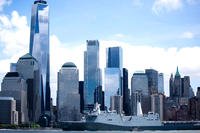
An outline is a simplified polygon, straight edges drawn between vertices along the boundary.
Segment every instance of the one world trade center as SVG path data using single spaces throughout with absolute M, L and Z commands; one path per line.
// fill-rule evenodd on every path
M 49 83 L 50 79 L 49 52 L 49 8 L 46 1 L 44 0 L 35 0 L 33 6 L 32 6 L 31 25 L 30 42 L 30 46 L 29 53 L 38 60 L 39 66 L 40 64 L 41 80 L 41 97 L 42 112 L 49 115 L 50 117 L 50 85 Z

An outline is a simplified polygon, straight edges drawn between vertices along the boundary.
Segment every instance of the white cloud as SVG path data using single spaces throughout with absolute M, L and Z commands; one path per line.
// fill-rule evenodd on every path
M 196 35 L 192 32 L 189 31 L 182 33 L 181 38 L 186 39 L 193 39 L 195 36 Z
M 123 49 L 123 61 L 124 67 L 128 68 L 129 72 L 129 82 L 133 73 L 138 70 L 143 70 L 147 68 L 153 68 L 159 71 L 164 73 L 165 77 L 165 90 L 168 95 L 168 81 L 170 74 L 175 72 L 177 64 L 179 66 L 180 72 L 182 76 L 187 75 L 191 76 L 191 82 L 195 81 L 195 83 L 199 82 L 200 76 L 200 63 L 198 57 L 200 57 L 200 47 L 187 47 L 178 49 L 177 47 L 166 48 L 147 46 L 135 45 L 128 43 L 117 41 L 100 40 L 100 65 L 103 71 L 106 61 L 106 48 L 113 46 L 121 46 Z M 0 79 L 2 79 L 6 72 L 9 71 L 9 64 L 12 62 L 17 62 L 18 58 L 28 52 L 29 46 L 29 38 L 30 32 L 26 17 L 20 15 L 15 10 L 10 17 L 5 15 L 0 15 L 0 43 L 2 50 L 0 51 L 0 55 L 2 55 L 0 62 L 0 70 Z M 61 42 L 56 35 L 50 35 L 50 58 L 51 80 L 51 85 L 52 95 L 54 99 L 54 104 L 56 99 L 57 81 L 57 73 L 63 64 L 70 61 L 75 63 L 79 69 L 80 75 L 80 80 L 83 80 L 84 52 L 86 48 L 86 41 L 84 40 L 78 44 L 66 43 Z M 199 84 L 195 84 L 192 88 L 196 88 Z
M 2 11 L 4 6 L 6 5 L 10 5 L 12 1 L 13 0 L 0 0 L 0 11 Z
M 21 55 L 28 52 L 29 41 L 30 31 L 29 27 L 27 23 L 27 20 L 25 16 L 20 16 L 18 12 L 17 11 L 13 11 L 10 17 L 2 14 L 1 16 L 0 14 L 0 44 L 3 48 L 2 54 L 3 54 L 6 56 L 11 57 L 15 55 Z
M 175 10 L 181 9 L 181 8 L 183 5 L 183 0 L 155 0 L 155 1 L 153 5 L 152 9 L 154 13 L 158 14 L 165 11 L 169 12 Z

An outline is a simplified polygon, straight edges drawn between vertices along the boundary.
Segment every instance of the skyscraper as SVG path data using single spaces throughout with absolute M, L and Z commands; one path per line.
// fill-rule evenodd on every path
M 111 109 L 111 104 L 110 106 L 111 101 L 110 100 L 112 96 L 118 95 L 122 96 L 123 95 L 122 84 L 122 78 L 123 74 L 122 69 L 122 51 L 121 47 L 109 47 L 108 49 L 107 47 L 106 61 L 106 65 L 107 63 L 105 70 L 105 83 L 104 87 L 105 89 L 105 104 L 107 108 L 107 109 Z
M 157 71 L 153 69 L 146 69 L 145 72 L 148 78 L 148 85 L 149 93 L 150 95 L 158 92 L 158 71 Z
M 123 108 L 125 115 L 130 115 L 131 114 L 130 103 L 130 89 L 128 87 L 128 70 L 125 68 L 123 68 Z
M 106 61 L 107 65 L 106 63 L 107 68 L 118 68 L 122 69 L 122 61 L 123 63 L 122 58 L 122 48 L 120 47 L 109 47 L 107 50 L 107 63 Z
M 49 77 L 50 75 L 49 70 L 50 72 L 49 59 L 49 8 L 46 1 L 44 0 L 35 0 L 35 1 L 32 7 L 31 26 L 30 31 L 31 29 L 30 36 L 30 46 L 29 53 L 38 61 L 40 69 L 41 75 L 41 79 L 42 91 L 41 89 L 42 95 L 42 101 L 41 99 L 42 105 L 42 111 L 46 113 L 50 116 L 50 87 L 49 83 L 50 79 Z
M 28 105 L 28 109 L 29 121 L 34 122 L 38 122 L 41 114 L 41 83 L 40 72 L 38 64 L 38 62 L 34 57 L 29 54 L 25 54 L 24 56 L 20 57 L 16 65 L 16 71 L 26 80 L 27 86 L 27 92 L 28 102 L 27 100 Z
M 160 93 L 164 94 L 164 78 L 163 73 L 159 73 L 158 76 L 158 93 Z
M 101 86 L 101 72 L 99 66 L 99 44 L 98 40 L 87 40 L 87 51 L 84 52 L 84 105 L 85 103 L 84 107 L 85 109 L 83 110 L 89 110 L 93 109 L 94 103 L 94 93 L 96 88 L 100 86 Z
M 149 95 L 148 84 L 148 79 L 146 74 L 144 73 L 134 73 L 131 79 L 131 93 L 134 93 L 135 91 L 139 91 L 144 95 Z
M 7 97 L 13 97 L 16 101 L 16 109 L 18 112 L 18 119 L 19 123 L 25 123 L 29 122 L 28 115 L 27 97 L 27 86 L 26 82 L 21 76 L 18 72 L 8 72 L 5 76 L 1 84 L 1 89 L 0 96 Z
M 75 121 L 80 120 L 80 103 L 79 84 L 79 72 L 75 64 L 71 62 L 68 62 L 64 64 L 58 73 L 58 84 L 57 99 L 58 117 L 58 121 Z
M 181 77 L 179 72 L 178 67 L 177 68 L 174 80 L 174 88 L 173 86 L 174 92 L 174 96 L 177 97 L 181 97 L 181 92 L 182 94 L 181 87 Z
M 148 86 L 148 78 L 146 74 L 144 73 L 134 73 L 131 80 L 131 105 L 132 115 L 136 115 L 137 109 L 137 103 L 140 102 L 141 102 L 142 111 L 144 114 L 149 112 L 151 108 L 150 104 L 151 104 L 150 102 L 150 98 Z

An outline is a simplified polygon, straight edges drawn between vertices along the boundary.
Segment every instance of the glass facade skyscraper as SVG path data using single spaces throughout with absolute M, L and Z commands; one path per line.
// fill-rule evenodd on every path
M 94 93 L 96 88 L 100 86 L 101 86 L 101 72 L 99 66 L 99 44 L 98 40 L 87 40 L 87 51 L 84 52 L 84 100 L 85 104 L 84 106 L 85 110 L 89 110 L 93 108 L 94 102 Z
M 109 68 L 118 68 L 122 69 L 122 51 L 121 47 L 111 47 L 107 49 L 107 62 L 106 66 Z
M 50 77 L 49 54 L 49 8 L 46 1 L 42 0 L 36 0 L 33 5 L 32 8 L 31 25 L 30 42 L 30 46 L 29 53 L 38 61 L 40 69 L 41 75 L 41 81 L 42 103 L 42 111 L 50 111 L 50 87 L 49 82 L 50 80 L 49 75 Z
M 122 67 L 122 51 L 121 47 L 109 47 L 108 49 L 107 47 L 106 63 L 106 67 L 104 73 L 105 71 L 105 81 L 104 85 L 105 93 L 105 107 L 106 105 L 107 109 L 111 109 L 111 102 L 110 100 L 112 96 L 116 96 L 118 95 L 122 96 L 123 95 L 122 86 L 122 74 L 123 76 Z

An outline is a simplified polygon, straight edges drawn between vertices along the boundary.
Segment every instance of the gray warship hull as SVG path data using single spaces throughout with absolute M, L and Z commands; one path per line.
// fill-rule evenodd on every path
M 132 131 L 149 130 L 200 130 L 200 124 L 196 122 L 175 122 L 163 123 L 162 125 L 158 126 L 126 126 L 114 125 L 105 123 L 91 122 L 74 122 L 70 121 L 72 122 L 60 122 L 60 128 L 64 129 L 62 130 L 73 131 L 82 131 L 86 130 L 93 131 Z

